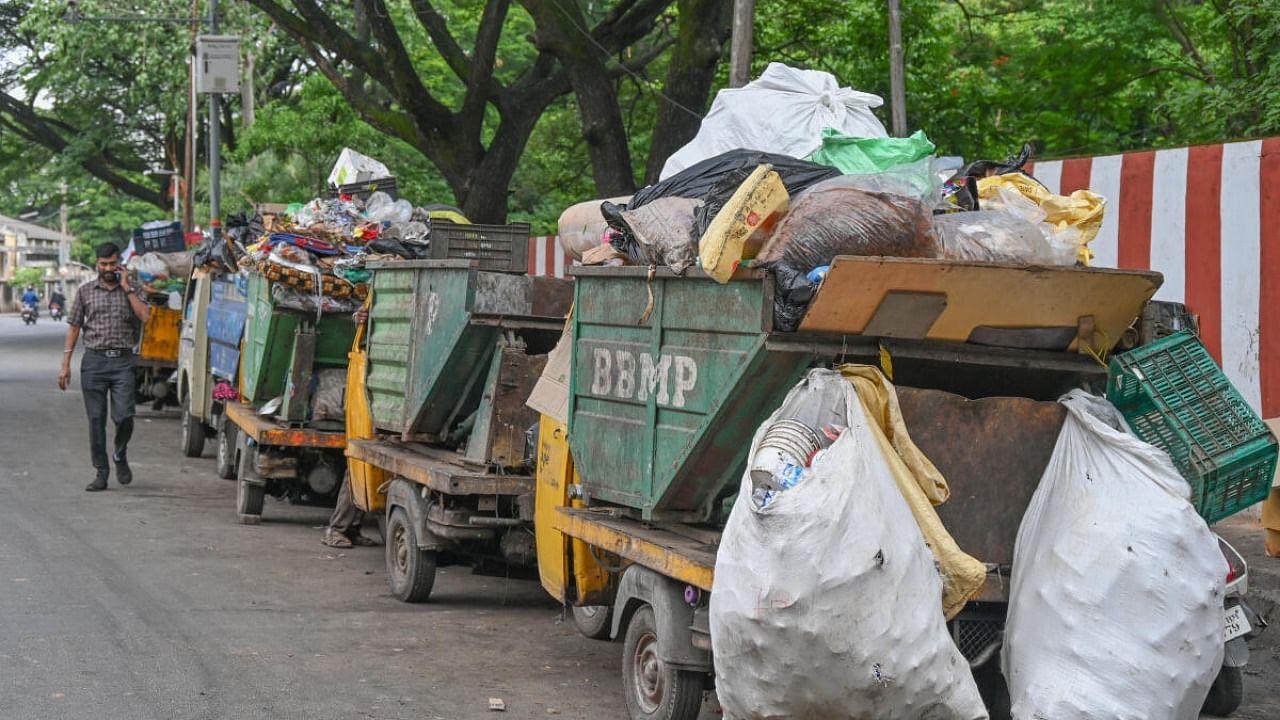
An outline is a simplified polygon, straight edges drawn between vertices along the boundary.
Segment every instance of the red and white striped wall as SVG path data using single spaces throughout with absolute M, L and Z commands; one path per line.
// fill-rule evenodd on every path
M 562 249 L 556 236 L 540 236 L 529 238 L 530 246 L 528 256 L 528 274 L 538 276 L 565 277 L 565 268 L 572 265 L 573 261 L 570 255 Z
M 1267 418 L 1280 415 L 1280 254 L 1280 138 L 1036 163 L 1027 169 L 1054 193 L 1066 194 L 1087 187 L 1108 200 L 1101 231 L 1092 244 L 1096 266 L 1159 270 L 1165 282 L 1156 298 L 1184 303 L 1201 318 L 1202 340 L 1246 399 Z

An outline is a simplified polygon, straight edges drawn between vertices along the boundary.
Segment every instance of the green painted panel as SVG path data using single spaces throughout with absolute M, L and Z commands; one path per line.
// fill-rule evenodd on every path
M 291 360 L 294 335 L 300 323 L 313 321 L 314 317 L 275 308 L 270 292 L 271 282 L 254 272 L 249 275 L 246 304 L 242 393 L 250 403 L 260 403 L 283 394 Z M 346 367 L 347 356 L 354 338 L 355 327 L 346 313 L 324 315 L 317 326 L 317 348 L 313 366 Z
M 474 323 L 478 273 L 465 262 L 427 261 L 374 265 L 374 297 L 369 347 L 370 365 L 369 386 L 373 401 L 374 424 L 383 430 L 417 435 L 444 436 L 477 405 L 500 332 L 498 326 Z
M 248 280 L 245 334 L 245 349 L 242 393 L 250 403 L 260 403 L 283 394 L 292 350 L 292 339 L 297 326 L 297 317 L 275 312 L 270 293 L 270 281 L 258 274 L 251 273 Z
M 386 429 L 403 430 L 403 418 L 408 400 L 408 370 L 411 354 L 413 320 L 417 301 L 415 292 L 416 276 L 413 271 L 405 269 L 386 269 L 375 272 L 373 279 L 373 301 L 370 313 L 370 332 L 368 344 L 369 365 L 367 383 L 372 402 L 372 413 L 375 425 Z
M 772 352 L 765 350 L 772 314 L 770 279 L 745 273 L 724 286 L 694 274 L 685 278 L 662 272 L 653 281 L 623 268 L 615 274 L 597 271 L 578 276 L 571 381 L 570 439 L 588 499 L 639 509 L 645 518 L 707 519 L 718 499 L 736 486 L 755 427 L 775 408 L 812 359 L 807 352 Z M 653 291 L 653 309 L 645 323 L 640 322 Z

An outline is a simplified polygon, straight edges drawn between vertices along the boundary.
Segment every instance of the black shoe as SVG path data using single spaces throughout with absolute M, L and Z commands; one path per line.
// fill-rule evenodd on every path
M 88 492 L 97 492 L 107 490 L 107 484 L 108 474 L 104 472 L 98 474 L 93 482 L 86 486 L 85 490 Z
M 132 481 L 133 477 L 124 452 L 113 455 L 113 459 L 115 463 L 118 483 L 122 486 L 129 485 Z

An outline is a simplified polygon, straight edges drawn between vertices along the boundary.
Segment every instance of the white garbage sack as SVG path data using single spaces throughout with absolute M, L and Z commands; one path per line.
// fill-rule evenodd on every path
M 710 607 L 711 634 L 715 655 L 717 693 L 727 720 L 822 718 L 826 720 L 973 720 L 988 717 L 969 667 L 948 633 L 941 607 L 942 581 L 932 555 L 895 480 L 852 385 L 835 371 L 813 370 L 793 393 L 819 382 L 844 395 L 848 426 L 828 449 L 819 452 L 798 479 L 760 508 L 753 500 L 754 481 L 748 469 L 721 540 Z M 779 419 L 780 410 L 758 430 L 751 448 L 753 458 L 767 428 Z
M 1018 531 L 1012 574 L 1010 605 L 1002 660 L 1015 720 L 1050 718 L 1094 718 L 1112 720 L 1194 720 L 1222 663 L 1225 562 L 1213 535 L 1188 501 L 1189 489 L 1165 453 L 1126 432 L 1121 415 L 1107 402 L 1077 389 L 1061 400 L 1069 412 L 1051 459 Z
M 328 178 L 328 182 L 330 186 L 338 187 L 343 185 L 392 177 L 391 171 L 386 165 L 375 159 L 345 147 L 341 152 Z
M 886 129 L 870 110 L 883 104 L 882 97 L 840 86 L 838 80 L 828 72 L 796 69 L 776 62 L 770 64 L 759 78 L 740 88 L 719 91 L 695 138 L 668 158 L 660 176 L 663 180 L 701 161 L 735 149 L 758 150 L 804 159 L 821 146 L 823 129 L 833 128 L 850 137 L 887 137 Z

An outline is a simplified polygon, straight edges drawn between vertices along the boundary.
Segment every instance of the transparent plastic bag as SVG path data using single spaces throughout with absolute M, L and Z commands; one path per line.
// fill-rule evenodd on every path
M 981 210 L 937 215 L 932 220 L 942 253 L 945 259 L 1018 264 L 1057 265 L 1074 265 L 1076 257 L 1074 251 L 1053 245 L 1044 235 L 1039 226 L 1009 212 L 997 210 Z
M 932 156 L 920 160 L 895 166 L 881 172 L 844 175 L 824 181 L 809 190 L 814 191 L 824 188 L 841 187 L 857 189 L 872 192 L 889 193 L 917 199 L 931 208 L 941 202 L 941 189 L 943 181 L 939 178 L 934 166 L 935 160 Z

